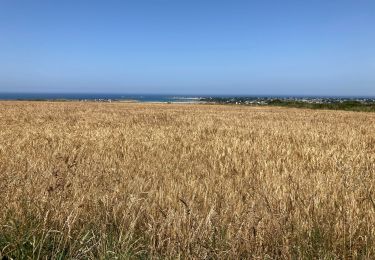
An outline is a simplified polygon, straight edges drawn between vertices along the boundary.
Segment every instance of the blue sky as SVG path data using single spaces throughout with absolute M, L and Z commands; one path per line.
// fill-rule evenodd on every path
M 254 94 L 339 95 L 362 95 L 375 96 L 375 0 L 327 0 L 285 1 L 273 0 L 124 0 L 120 1 L 68 0 L 60 1 L 0 0 L 0 92 L 90 92 L 197 94 Z

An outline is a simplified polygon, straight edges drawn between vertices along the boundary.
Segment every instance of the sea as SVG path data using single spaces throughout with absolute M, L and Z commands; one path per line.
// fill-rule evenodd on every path
M 116 94 L 110 93 L 106 94 L 100 93 L 0 93 L 0 100 L 90 100 L 94 101 L 101 100 L 128 100 L 140 102 L 194 102 L 198 101 L 202 98 L 201 96 L 183 95 L 172 95 L 150 94 Z
M 230 97 L 244 97 L 256 99 L 257 98 L 328 98 L 344 98 L 348 99 L 361 98 L 369 98 L 371 97 L 351 96 L 312 96 L 290 95 L 215 95 L 190 95 L 156 94 L 126 94 L 104 93 L 9 93 L 11 92 L 5 93 L 0 92 L 0 100 L 77 100 L 86 101 L 107 101 L 111 100 L 116 101 L 124 101 L 147 102 L 176 102 L 180 103 L 185 102 L 199 102 L 202 98 L 213 97 L 229 98 Z M 370 98 L 375 99 L 375 96 Z

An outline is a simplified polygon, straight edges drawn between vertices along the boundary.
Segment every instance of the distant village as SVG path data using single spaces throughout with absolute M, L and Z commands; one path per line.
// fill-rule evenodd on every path
M 258 105 L 270 105 L 282 103 L 295 103 L 318 104 L 335 104 L 349 102 L 354 102 L 364 104 L 375 104 L 375 98 L 356 98 L 334 97 L 247 97 L 210 97 L 202 98 L 199 100 L 209 103 L 232 104 Z

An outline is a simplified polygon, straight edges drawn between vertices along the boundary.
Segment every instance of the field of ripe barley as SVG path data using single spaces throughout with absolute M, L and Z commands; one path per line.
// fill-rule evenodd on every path
M 218 259 L 361 258 L 375 258 L 375 113 L 313 110 L 261 107 L 200 105 L 49 102 L 0 102 L 0 257 L 43 259 L 94 259 L 159 258 Z

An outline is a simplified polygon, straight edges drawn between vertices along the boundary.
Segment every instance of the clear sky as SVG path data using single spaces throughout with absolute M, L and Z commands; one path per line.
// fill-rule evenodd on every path
M 138 93 L 203 94 L 255 94 L 342 95 L 364 95 L 375 96 L 375 0 L 369 0 L 258 0 L 121 0 L 117 1 L 73 0 L 48 1 L 32 0 L 0 0 L 0 92 L 73 92 Z

